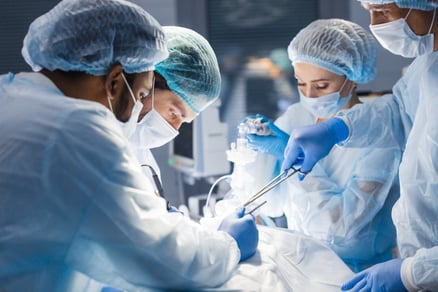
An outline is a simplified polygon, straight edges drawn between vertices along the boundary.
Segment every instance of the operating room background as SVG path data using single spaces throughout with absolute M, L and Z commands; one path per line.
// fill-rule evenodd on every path
M 228 131 L 226 145 L 235 140 L 237 135 L 236 128 L 239 122 L 247 115 L 261 113 L 272 119 L 276 118 L 292 103 L 298 101 L 292 68 L 287 60 L 286 49 L 290 41 L 299 30 L 315 19 L 336 17 L 351 20 L 367 28 L 369 23 L 369 13 L 361 8 L 359 2 L 354 0 L 214 0 L 131 0 L 147 10 L 163 25 L 180 25 L 194 29 L 207 38 L 217 53 L 223 78 L 223 85 L 220 98 L 222 103 L 217 104 L 220 121 L 227 124 Z M 58 0 L 1 0 L 0 5 L 0 73 L 28 71 L 29 67 L 21 58 L 21 45 L 29 25 L 34 18 L 50 9 Z M 169 145 L 152 150 L 160 167 L 165 194 L 172 205 L 187 204 L 188 197 L 207 193 L 212 183 L 218 176 L 192 179 L 189 174 L 181 172 L 168 164 Z M 363 86 L 359 86 L 358 90 L 364 93 L 388 91 L 401 75 L 402 70 L 410 61 L 391 54 L 379 47 L 377 73 L 375 81 Z M 232 165 L 223 174 L 232 170 Z

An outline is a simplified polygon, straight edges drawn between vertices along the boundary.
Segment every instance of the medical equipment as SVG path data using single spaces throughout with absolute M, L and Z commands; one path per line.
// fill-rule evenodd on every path
M 249 211 L 247 211 L 246 210 L 245 215 L 250 214 L 251 214 L 261 207 L 268 202 L 266 201 L 263 202 L 255 207 Z
M 185 174 L 193 178 L 202 178 L 225 174 L 229 172 L 230 166 L 226 158 L 227 140 L 228 133 L 226 123 L 220 123 L 218 107 L 221 103 L 217 100 L 214 104 L 205 109 L 192 123 L 183 123 L 179 131 L 180 133 L 169 145 L 169 155 L 168 164 Z
M 250 134 L 256 134 L 260 136 L 263 136 L 272 135 L 272 133 L 268 126 L 269 120 L 264 120 L 267 119 L 263 116 L 255 116 L 254 118 L 250 117 L 246 118 L 244 124 L 247 129 L 247 133 Z
M 292 167 L 288 170 L 285 170 L 271 180 L 266 184 L 249 199 L 242 206 L 246 207 L 267 193 L 281 183 L 293 175 L 298 172 L 299 173 L 303 175 L 305 175 L 305 173 L 301 172 L 300 169 L 299 169 Z
M 223 213 L 217 211 L 220 206 L 224 207 L 224 212 L 229 208 L 224 206 L 225 200 L 227 205 L 230 204 L 236 207 L 241 205 L 248 197 L 251 191 L 251 187 L 255 179 L 245 171 L 245 165 L 254 161 L 255 161 L 257 153 L 249 147 L 247 138 L 248 128 L 243 122 L 238 127 L 238 137 L 236 142 L 231 143 L 231 149 L 226 151 L 226 153 L 228 160 L 234 163 L 234 168 L 231 176 L 230 183 L 231 191 L 227 193 L 222 201 L 216 204 L 216 213 Z

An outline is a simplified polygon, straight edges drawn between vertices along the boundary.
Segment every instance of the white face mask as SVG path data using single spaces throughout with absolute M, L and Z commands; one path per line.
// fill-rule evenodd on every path
M 409 58 L 416 57 L 434 51 L 434 35 L 431 31 L 435 20 L 436 10 L 434 10 L 432 22 L 429 29 L 428 34 L 420 36 L 415 34 L 411 29 L 407 23 L 406 20 L 412 10 L 411 8 L 405 18 L 397 19 L 397 20 L 386 23 L 374 25 L 370 25 L 370 29 L 375 37 L 383 47 L 394 54 Z
M 152 90 L 152 108 L 143 118 L 138 124 L 135 132 L 133 136 L 131 137 L 130 142 L 134 145 L 138 147 L 144 147 L 150 149 L 154 148 L 159 147 L 169 142 L 175 138 L 179 133 L 176 129 L 175 129 L 161 116 L 159 112 L 155 110 L 154 105 L 154 87 Z
M 341 98 L 340 93 L 344 87 L 348 79 L 345 80 L 339 91 L 333 93 L 318 97 L 306 97 L 299 89 L 300 98 L 300 102 L 306 110 L 308 110 L 311 114 L 317 118 L 328 118 L 334 115 L 339 110 L 351 99 L 353 87 L 351 89 L 349 94 L 345 97 Z
M 133 93 L 131 88 L 128 83 L 123 73 L 122 72 L 122 77 L 127 87 L 134 102 L 134 106 L 129 119 L 125 122 L 118 121 L 122 129 L 124 136 L 128 139 L 134 134 L 137 124 L 138 119 L 141 111 L 143 107 L 143 105 L 141 101 L 136 99 Z M 110 109 L 113 113 L 113 110 L 111 102 L 109 96 L 107 96 L 108 101 Z

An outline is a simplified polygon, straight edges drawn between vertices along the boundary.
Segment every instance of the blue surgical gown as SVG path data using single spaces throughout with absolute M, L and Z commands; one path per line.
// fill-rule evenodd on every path
M 341 113 L 347 120 L 351 129 L 351 136 L 345 144 L 346 147 L 356 147 L 360 145 L 377 145 L 389 147 L 396 145 L 405 148 L 399 172 L 400 188 L 400 198 L 396 203 L 393 209 L 392 216 L 397 232 L 397 243 L 402 257 L 412 257 L 412 274 L 416 285 L 423 289 L 436 291 L 438 284 L 438 138 L 438 52 L 433 52 L 416 58 L 402 77 L 393 88 L 393 96 L 388 96 L 359 109 Z
M 264 211 L 268 215 L 277 216 L 284 212 L 287 219 L 288 228 L 299 231 L 325 242 L 355 271 L 363 269 L 369 265 L 389 259 L 396 244 L 395 229 L 391 220 L 391 208 L 399 195 L 398 182 L 398 168 L 401 157 L 401 152 L 399 148 L 384 149 L 365 147 L 351 149 L 335 147 L 328 156 L 319 162 L 303 181 L 299 181 L 295 175 L 269 195 L 268 204 Z M 301 103 L 295 103 L 274 123 L 283 131 L 290 133 L 294 128 L 315 123 L 314 117 L 302 107 Z
M 220 285 L 230 277 L 240 258 L 240 252 L 235 241 L 225 232 L 207 230 L 178 213 L 167 213 L 165 206 L 165 201 L 154 194 L 152 185 L 146 180 L 123 135 L 119 125 L 111 112 L 99 103 L 64 96 L 49 79 L 38 73 L 22 73 L 15 75 L 0 75 L 0 291 L 96 291 L 88 284 L 93 281 L 131 291 L 143 291 L 153 289 L 176 288 L 189 290 Z

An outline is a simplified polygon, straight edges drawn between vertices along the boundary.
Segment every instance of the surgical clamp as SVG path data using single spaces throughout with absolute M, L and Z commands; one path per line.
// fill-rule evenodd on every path
M 293 167 L 290 168 L 290 169 L 282 171 L 282 172 L 271 180 L 266 184 L 257 192 L 249 199 L 242 206 L 246 207 L 268 192 L 275 187 L 293 175 L 298 172 L 299 173 L 304 175 L 307 173 L 302 172 L 299 168 L 297 169 Z M 261 205 L 264 204 L 263 202 Z

